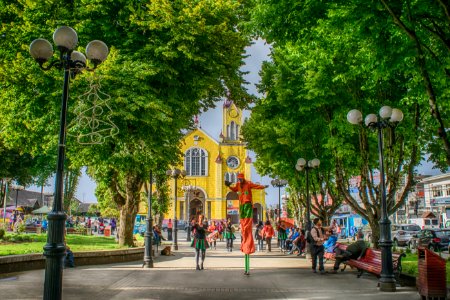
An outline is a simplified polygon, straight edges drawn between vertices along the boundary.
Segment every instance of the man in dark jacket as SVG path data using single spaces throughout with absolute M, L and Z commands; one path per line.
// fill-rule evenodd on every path
M 335 249 L 336 254 L 335 258 L 335 262 L 333 270 L 329 273 L 335 274 L 339 268 L 340 264 L 344 261 L 351 259 L 357 259 L 364 254 L 367 248 L 367 243 L 363 240 L 363 236 L 362 232 L 358 232 L 358 240 L 355 242 L 349 245 L 345 251 L 342 250 L 338 248 Z

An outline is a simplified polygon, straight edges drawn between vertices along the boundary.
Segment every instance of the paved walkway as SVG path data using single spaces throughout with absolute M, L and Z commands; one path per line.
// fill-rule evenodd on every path
M 288 256 L 277 251 L 270 253 L 255 253 L 251 258 L 251 276 L 243 275 L 244 258 L 240 251 L 228 253 L 223 242 L 218 243 L 218 250 L 208 250 L 204 271 L 196 271 L 193 252 L 186 242 L 181 242 L 175 256 L 156 256 L 153 269 L 141 269 L 142 262 L 78 267 L 64 270 L 63 299 L 90 299 L 94 300 L 109 299 L 253 299 L 334 299 L 382 299 L 409 300 L 420 299 L 414 288 L 405 288 L 399 287 L 397 293 L 382 293 L 377 290 L 377 280 L 374 276 L 366 275 L 358 279 L 355 272 L 350 270 L 334 275 L 330 274 L 322 275 L 311 273 L 309 262 L 294 255 Z M 38 270 L 14 274 L 0 275 L 0 299 L 42 299 L 44 270 Z M 332 267 L 329 263 L 326 268 Z

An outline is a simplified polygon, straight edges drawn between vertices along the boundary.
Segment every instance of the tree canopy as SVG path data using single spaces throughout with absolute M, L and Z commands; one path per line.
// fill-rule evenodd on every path
M 149 1 L 81 1 L 64 1 L 4 2 L 0 8 L 2 23 L 0 43 L 0 63 L 1 100 L 0 109 L 5 117 L 1 122 L 5 143 L 12 147 L 21 144 L 26 146 L 27 152 L 32 154 L 49 153 L 56 149 L 62 77 L 59 71 L 42 72 L 27 52 L 29 43 L 40 36 L 49 39 L 51 32 L 61 25 L 73 26 L 79 36 L 79 51 L 90 40 L 98 39 L 104 41 L 110 48 L 109 58 L 93 74 L 80 74 L 71 83 L 69 107 L 69 134 L 76 135 L 83 130 L 81 124 L 75 122 L 80 105 L 87 105 L 83 95 L 90 90 L 98 94 L 110 96 L 108 120 L 118 127 L 118 133 L 101 144 L 86 146 L 79 145 L 74 137 L 69 135 L 67 141 L 67 155 L 74 166 L 89 166 L 89 173 L 100 185 L 109 189 L 111 198 L 121 211 L 120 244 L 132 244 L 132 229 L 140 198 L 140 191 L 150 169 L 160 168 L 164 170 L 179 159 L 178 144 L 184 130 L 192 125 L 192 117 L 202 111 L 214 106 L 215 101 L 229 93 L 238 104 L 245 107 L 252 98 L 245 89 L 243 75 L 239 68 L 243 63 L 244 49 L 250 42 L 248 37 L 238 29 L 245 16 L 242 3 L 230 0 L 210 1 L 165 0 Z

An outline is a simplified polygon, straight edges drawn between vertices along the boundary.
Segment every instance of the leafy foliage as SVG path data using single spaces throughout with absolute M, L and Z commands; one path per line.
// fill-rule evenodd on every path
M 192 116 L 213 106 L 216 100 L 230 92 L 237 104 L 244 108 L 252 99 L 243 87 L 243 74 L 239 69 L 243 63 L 244 49 L 249 43 L 248 37 L 238 30 L 240 22 L 245 18 L 244 4 L 230 0 L 208 1 L 167 0 L 143 1 L 67 1 L 55 0 L 46 1 L 3 2 L 0 7 L 1 26 L 0 51 L 0 110 L 4 116 L 0 123 L 5 144 L 12 148 L 22 144 L 25 152 L 33 154 L 51 154 L 57 143 L 61 73 L 56 71 L 43 73 L 27 52 L 29 42 L 38 37 L 49 38 L 51 31 L 62 25 L 72 26 L 79 34 L 80 46 L 94 39 L 100 39 L 110 46 L 110 55 L 94 75 L 82 74 L 71 82 L 71 97 L 69 103 L 68 124 L 73 120 L 78 97 L 88 89 L 86 76 L 94 76 L 94 80 L 100 80 L 102 90 L 112 97 L 109 103 L 112 110 L 111 120 L 119 129 L 119 133 L 102 144 L 85 147 L 78 145 L 73 137 L 67 136 L 67 153 L 72 169 L 88 165 L 90 175 L 98 183 L 101 195 L 107 196 L 100 203 L 113 201 L 120 212 L 119 240 L 121 245 L 133 245 L 132 228 L 140 199 L 142 186 L 150 169 L 167 169 L 170 164 L 175 164 L 180 156 L 178 144 L 183 130 L 192 126 Z M 68 129 L 69 133 L 76 133 L 79 127 L 75 126 Z

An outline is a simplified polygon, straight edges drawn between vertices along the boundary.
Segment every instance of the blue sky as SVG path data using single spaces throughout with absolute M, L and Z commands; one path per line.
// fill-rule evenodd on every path
M 246 80 L 250 83 L 247 87 L 250 93 L 258 95 L 255 85 L 258 83 L 260 78 L 259 73 L 262 62 L 269 59 L 270 48 L 263 40 L 258 40 L 246 50 L 249 55 L 246 59 L 242 70 L 250 72 L 246 76 Z M 208 111 L 199 116 L 202 129 L 206 131 L 217 140 L 221 131 L 222 122 L 216 122 L 222 118 L 222 105 L 218 104 L 216 108 Z M 76 195 L 78 199 L 84 202 L 96 202 L 95 191 L 96 184 L 83 172 Z M 278 203 L 278 189 L 270 186 L 266 191 L 266 203 L 269 205 L 274 205 Z M 420 174 L 436 175 L 442 173 L 438 170 L 432 169 L 433 165 L 427 162 L 423 161 L 417 169 Z M 252 174 L 252 181 L 270 185 L 271 178 L 267 177 L 261 177 L 253 167 Z M 44 188 L 45 192 L 53 193 L 54 187 L 54 177 L 48 180 L 49 185 Z M 40 188 L 35 186 L 28 188 L 32 190 L 40 191 Z M 245 111 L 243 116 L 248 116 L 251 112 Z M 250 156 L 255 159 L 254 153 L 250 153 Z M 282 194 L 285 192 L 282 187 Z

